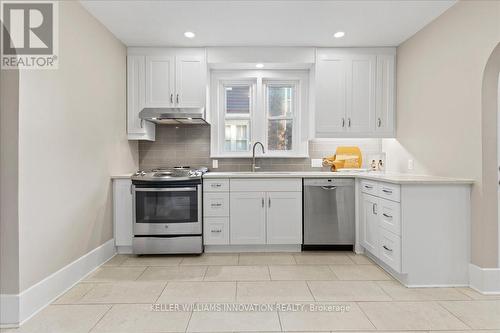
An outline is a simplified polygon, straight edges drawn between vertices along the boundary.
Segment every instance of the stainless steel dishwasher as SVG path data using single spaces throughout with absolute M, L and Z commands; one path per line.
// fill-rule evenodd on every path
M 304 240 L 303 249 L 334 249 L 345 250 L 352 249 L 355 239 L 355 208 L 354 179 L 336 178 L 330 179 L 304 179 L 304 205 L 303 209 L 304 215 L 304 226 L 303 230 L 304 236 Z

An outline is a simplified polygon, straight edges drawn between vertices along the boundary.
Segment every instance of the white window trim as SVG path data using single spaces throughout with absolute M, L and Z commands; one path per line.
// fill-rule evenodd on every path
M 309 72 L 305 70 L 296 71 L 288 70 L 213 70 L 211 74 L 210 87 L 210 109 L 212 114 L 211 131 L 211 158 L 247 158 L 252 156 L 251 150 L 244 152 L 224 152 L 225 131 L 225 112 L 222 106 L 225 98 L 224 86 L 231 84 L 253 84 L 253 98 L 250 119 L 250 141 L 251 145 L 256 141 L 261 141 L 266 147 L 266 153 L 258 157 L 263 158 L 270 158 L 274 157 L 287 158 L 309 157 L 308 152 L 308 110 L 309 106 L 308 102 Z M 295 94 L 293 110 L 294 114 L 291 151 L 268 151 L 267 147 L 268 123 L 266 85 L 271 83 L 280 84 L 295 85 Z

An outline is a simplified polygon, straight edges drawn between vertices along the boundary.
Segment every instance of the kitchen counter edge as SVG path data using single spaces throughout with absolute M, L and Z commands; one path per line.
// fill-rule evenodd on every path
M 355 178 L 401 184 L 461 184 L 470 185 L 474 184 L 474 180 L 433 176 L 423 175 L 417 175 L 390 173 L 381 173 L 369 172 L 365 173 L 353 172 L 327 172 L 323 171 L 317 172 L 311 171 L 313 172 L 257 172 L 253 173 L 247 172 L 209 172 L 203 175 L 203 179 L 237 178 Z

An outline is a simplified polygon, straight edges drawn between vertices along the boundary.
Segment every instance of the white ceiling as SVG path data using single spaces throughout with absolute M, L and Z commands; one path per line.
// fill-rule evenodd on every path
M 124 43 L 129 46 L 323 46 L 397 46 L 410 37 L 454 4 L 455 0 L 404 0 L 382 1 L 377 0 L 359 1 L 336 1 L 300 0 L 294 1 L 256 0 L 179 0 L 175 1 L 97 0 L 82 0 L 83 5 L 114 34 Z M 340 30 L 346 32 L 346 37 L 339 39 L 333 38 L 333 33 Z M 188 39 L 183 36 L 184 31 L 192 31 L 196 33 L 195 39 Z

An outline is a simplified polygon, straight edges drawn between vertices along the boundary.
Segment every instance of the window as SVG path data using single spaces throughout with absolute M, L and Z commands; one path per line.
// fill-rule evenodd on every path
M 251 134 L 252 96 L 252 85 L 248 84 L 230 84 L 223 84 L 224 98 L 224 152 L 242 152 L 249 151 Z
M 269 151 L 291 151 L 293 148 L 293 125 L 294 119 L 295 85 L 289 84 L 272 83 L 272 81 L 265 85 L 267 124 L 267 147 Z
M 211 81 L 211 96 L 212 124 L 211 156 L 216 157 L 251 157 L 251 146 L 257 141 L 262 142 L 266 148 L 265 157 L 302 157 L 307 156 L 307 135 L 301 140 L 301 131 L 306 132 L 308 128 L 307 124 L 308 117 L 303 115 L 307 107 L 307 80 L 309 75 L 307 71 L 296 72 L 286 71 L 213 71 Z

